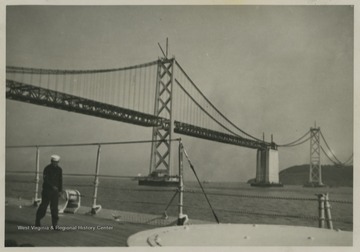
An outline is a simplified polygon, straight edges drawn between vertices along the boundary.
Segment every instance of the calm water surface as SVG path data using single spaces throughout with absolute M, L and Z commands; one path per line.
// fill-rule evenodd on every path
M 353 188 L 349 187 L 328 188 L 305 188 L 301 186 L 285 186 L 281 188 L 258 188 L 242 183 L 212 183 L 203 184 L 209 199 L 221 223 L 247 223 L 293 225 L 318 227 L 318 205 L 316 193 L 328 193 L 331 201 L 331 213 L 334 220 L 334 228 L 345 230 L 352 230 L 353 212 Z M 161 216 L 175 193 L 174 188 L 169 188 L 138 186 L 137 182 L 129 179 L 109 178 L 100 178 L 97 203 L 104 208 L 119 210 L 153 214 Z M 197 219 L 216 222 L 212 212 L 200 188 L 196 182 L 185 182 L 184 211 L 191 219 Z M 33 199 L 35 187 L 34 180 L 34 175 L 6 174 L 6 197 L 21 197 L 27 199 Z M 78 189 L 82 195 L 82 205 L 91 207 L 94 188 L 94 177 L 78 177 L 64 176 L 64 189 Z M 166 214 L 176 216 L 178 209 L 178 197 L 175 197 Z M 40 180 L 40 191 L 42 182 Z

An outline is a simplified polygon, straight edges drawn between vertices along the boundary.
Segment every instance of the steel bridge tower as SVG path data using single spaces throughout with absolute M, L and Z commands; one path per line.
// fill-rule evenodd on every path
M 170 59 L 166 58 L 163 58 L 158 61 L 156 87 L 155 97 L 154 116 L 165 118 L 169 120 L 167 120 L 159 126 L 153 127 L 152 139 L 153 141 L 151 148 L 150 169 L 149 174 L 155 171 L 158 171 L 170 175 L 171 155 L 171 140 L 173 128 L 172 115 L 172 94 L 174 78 L 174 68 L 175 58 Z
M 320 127 L 316 128 L 316 125 L 314 128 L 310 128 L 310 164 L 309 183 L 308 181 L 309 186 L 318 186 L 320 187 L 325 185 L 322 183 L 321 164 L 320 154 L 321 150 L 320 141 Z

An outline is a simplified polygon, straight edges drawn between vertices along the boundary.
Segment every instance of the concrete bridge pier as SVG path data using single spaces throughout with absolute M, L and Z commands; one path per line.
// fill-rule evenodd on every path
M 257 152 L 256 176 L 255 182 L 251 183 L 252 186 L 282 186 L 282 185 L 279 181 L 279 161 L 278 150 L 268 148 L 266 149 L 258 149 Z

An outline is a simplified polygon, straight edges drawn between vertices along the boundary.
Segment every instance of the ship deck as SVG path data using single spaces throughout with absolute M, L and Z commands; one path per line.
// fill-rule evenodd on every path
M 19 205 L 15 200 L 7 199 L 5 206 L 5 246 L 13 246 L 58 247 L 77 246 L 88 247 L 86 246 L 116 247 L 127 246 L 126 242 L 129 236 L 140 231 L 151 229 L 157 227 L 150 224 L 144 224 L 144 217 L 151 221 L 150 217 L 133 214 L 132 218 L 138 217 L 143 223 L 133 223 L 122 221 L 116 221 L 111 214 L 112 210 L 103 209 L 96 215 L 85 214 L 91 209 L 88 207 L 81 207 L 76 214 L 60 214 L 59 226 L 63 227 L 63 231 L 46 230 L 46 227 L 51 227 L 51 217 L 49 211 L 42 221 L 42 229 L 39 230 L 33 229 L 37 207 L 32 206 L 30 201 L 26 204 Z
M 83 206 L 74 214 L 68 213 L 60 214 L 59 226 L 62 227 L 60 231 L 50 230 L 51 218 L 49 211 L 42 221 L 42 229 L 35 229 L 34 224 L 37 207 L 32 206 L 31 201 L 12 199 L 6 199 L 5 208 L 5 247 L 17 246 L 52 247 L 114 247 L 139 246 L 204 246 L 230 246 L 275 246 L 352 246 L 352 232 L 335 231 L 326 229 L 303 227 L 264 225 L 250 225 L 210 224 L 204 221 L 196 220 L 191 220 L 191 226 L 181 227 L 175 225 L 177 218 L 172 215 L 167 218 L 157 215 L 103 209 L 94 216 L 89 213 L 92 208 Z M 220 240 L 214 237 L 223 237 Z M 213 239 L 207 239 L 213 235 Z M 284 231 L 279 232 L 280 228 Z

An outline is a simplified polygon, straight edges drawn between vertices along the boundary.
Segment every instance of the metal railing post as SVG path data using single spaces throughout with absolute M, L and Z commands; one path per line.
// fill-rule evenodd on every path
M 325 203 L 325 195 L 323 194 L 315 194 L 318 196 L 318 200 L 319 208 L 318 206 L 319 216 L 319 228 L 324 228 L 325 226 L 325 213 L 324 209 Z
M 35 206 L 39 206 L 38 205 L 41 200 L 38 196 L 39 189 L 39 185 L 40 177 L 39 179 L 40 174 L 39 159 L 40 155 L 40 151 L 38 145 L 36 148 L 36 164 L 35 181 L 35 192 L 33 205 Z
M 329 196 L 327 192 L 325 195 L 325 213 L 327 225 L 328 229 L 333 229 L 333 225 L 332 221 L 331 212 L 330 208 L 331 208 L 329 201 Z
M 101 210 L 101 205 L 97 205 L 97 193 L 99 182 L 99 178 L 100 160 L 101 146 L 99 143 L 97 153 L 96 167 L 94 183 L 94 188 L 93 203 L 91 211 L 91 214 L 95 214 Z

